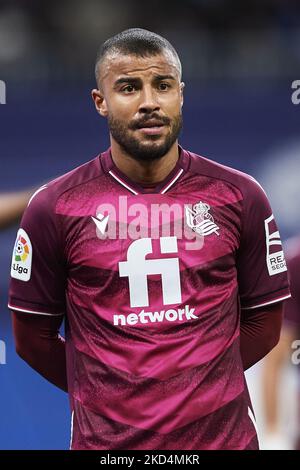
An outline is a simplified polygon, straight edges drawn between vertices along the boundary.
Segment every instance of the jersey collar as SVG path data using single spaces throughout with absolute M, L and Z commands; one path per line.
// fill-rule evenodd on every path
M 156 186 L 151 192 L 147 191 L 140 185 L 134 182 L 116 167 L 113 161 L 111 153 L 111 148 L 108 149 L 100 155 L 100 161 L 104 172 L 109 174 L 114 180 L 124 187 L 130 192 L 135 195 L 142 194 L 152 194 L 150 193 L 164 194 L 178 181 L 187 170 L 190 164 L 190 158 L 189 153 L 180 146 L 178 146 L 179 150 L 179 158 L 174 168 L 165 179 Z

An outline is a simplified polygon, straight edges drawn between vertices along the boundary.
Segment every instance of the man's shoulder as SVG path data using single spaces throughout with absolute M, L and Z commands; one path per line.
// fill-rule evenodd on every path
M 58 196 L 67 191 L 78 186 L 83 185 L 96 178 L 101 176 L 103 172 L 100 162 L 100 154 L 98 156 L 87 162 L 58 177 L 51 181 L 46 185 L 49 190 L 50 191 Z
M 191 159 L 190 171 L 194 173 L 214 179 L 222 181 L 237 188 L 242 193 L 244 197 L 248 196 L 254 193 L 265 193 L 264 190 L 256 179 L 250 175 L 246 173 L 228 166 L 221 164 L 201 155 L 191 152 L 189 152 Z
M 79 188 L 100 177 L 103 175 L 103 170 L 100 161 L 100 154 L 98 156 L 89 161 L 54 179 L 46 183 L 35 191 L 30 200 L 28 206 L 35 206 L 54 207 L 60 197 L 75 188 Z

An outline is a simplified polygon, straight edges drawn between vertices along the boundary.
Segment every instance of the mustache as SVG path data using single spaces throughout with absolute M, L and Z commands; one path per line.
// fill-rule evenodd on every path
M 157 124 L 165 125 L 169 125 L 171 121 L 168 117 L 164 116 L 160 116 L 156 114 L 152 114 L 138 120 L 134 121 L 131 122 L 129 126 L 130 129 L 135 130 L 140 128 L 147 124 L 149 121 L 153 121 L 153 120 L 157 121 Z

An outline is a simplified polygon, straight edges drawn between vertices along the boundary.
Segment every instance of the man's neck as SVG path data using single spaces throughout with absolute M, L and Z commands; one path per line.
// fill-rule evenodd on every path
M 133 181 L 141 185 L 153 185 L 158 184 L 168 176 L 175 167 L 179 157 L 178 142 L 176 141 L 171 148 L 162 158 L 151 161 L 140 161 L 135 159 L 122 150 L 118 144 L 112 140 L 111 143 L 111 148 L 112 158 L 117 168 L 129 178 Z

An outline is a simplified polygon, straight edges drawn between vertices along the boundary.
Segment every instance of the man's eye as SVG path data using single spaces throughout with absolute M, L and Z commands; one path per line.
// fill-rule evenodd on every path
M 163 91 L 165 91 L 170 88 L 170 85 L 167 83 L 163 83 L 163 82 L 159 84 L 159 89 Z
M 133 92 L 135 89 L 136 88 L 132 85 L 126 85 L 126 86 L 122 88 L 122 92 L 129 93 Z

